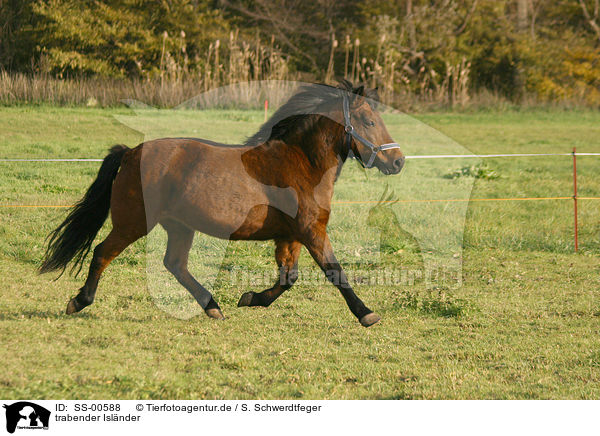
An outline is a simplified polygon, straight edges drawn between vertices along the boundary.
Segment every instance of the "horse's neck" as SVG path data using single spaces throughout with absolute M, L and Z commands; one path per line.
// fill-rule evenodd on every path
M 342 126 L 322 116 L 310 128 L 296 134 L 292 133 L 283 138 L 268 141 L 251 152 L 262 154 L 262 159 L 286 165 L 291 165 L 292 170 L 297 172 L 296 177 L 305 180 L 313 189 L 317 187 L 324 192 L 331 190 L 341 171 L 348 154 L 344 152 L 345 138 Z M 304 160 L 308 165 L 302 165 L 303 170 L 298 169 L 299 160 Z
M 329 173 L 335 168 L 335 180 L 339 174 L 348 154 L 347 150 L 344 149 L 345 143 L 345 137 L 342 127 L 337 123 L 322 115 L 313 125 L 312 128 L 305 132 L 300 136 L 293 138 L 293 143 L 300 147 L 316 171 L 322 174 Z

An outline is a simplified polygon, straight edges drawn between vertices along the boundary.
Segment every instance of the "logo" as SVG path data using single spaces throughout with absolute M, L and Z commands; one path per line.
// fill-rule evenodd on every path
M 22 401 L 23 402 L 17 402 L 11 405 L 2 405 L 6 410 L 6 428 L 9 433 L 14 433 L 16 429 L 48 429 L 51 412 L 45 408 L 34 403 Z

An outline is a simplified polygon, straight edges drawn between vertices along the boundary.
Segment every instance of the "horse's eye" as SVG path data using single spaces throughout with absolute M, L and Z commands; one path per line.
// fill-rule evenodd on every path
M 365 125 L 371 127 L 375 125 L 375 122 L 371 120 L 365 120 Z

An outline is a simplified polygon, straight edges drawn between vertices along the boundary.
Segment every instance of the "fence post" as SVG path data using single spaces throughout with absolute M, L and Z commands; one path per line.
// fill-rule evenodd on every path
M 573 185 L 574 193 L 573 197 L 574 203 L 574 236 L 575 252 L 579 251 L 578 250 L 578 220 L 577 187 L 577 179 L 576 156 L 576 148 L 574 147 L 572 152 L 573 156 Z
M 266 122 L 268 118 L 268 101 L 269 100 L 265 99 L 264 104 L 264 121 Z

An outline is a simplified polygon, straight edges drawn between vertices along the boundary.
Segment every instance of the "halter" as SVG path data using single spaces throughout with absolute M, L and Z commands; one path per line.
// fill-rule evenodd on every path
M 343 97 L 343 112 L 345 124 L 344 129 L 346 133 L 346 141 L 348 149 L 350 150 L 352 137 L 353 137 L 371 150 L 371 154 L 367 163 L 364 162 L 360 155 L 354 157 L 366 168 L 372 168 L 376 156 L 378 152 L 393 149 L 399 149 L 401 148 L 398 143 L 386 143 L 379 146 L 374 145 L 374 144 L 361 136 L 357 133 L 351 123 L 350 112 L 350 108 L 348 96 L 344 92 Z

